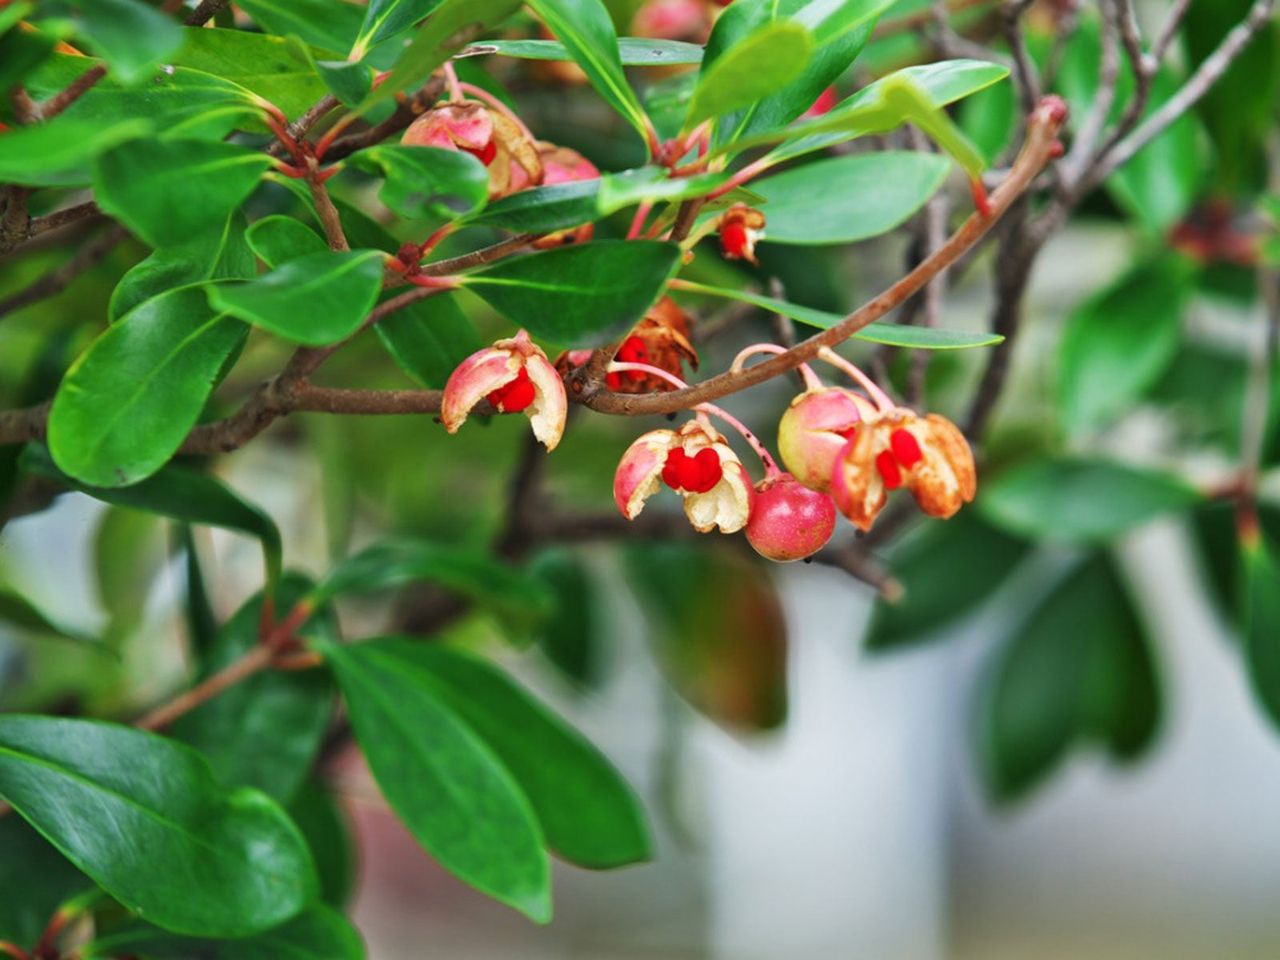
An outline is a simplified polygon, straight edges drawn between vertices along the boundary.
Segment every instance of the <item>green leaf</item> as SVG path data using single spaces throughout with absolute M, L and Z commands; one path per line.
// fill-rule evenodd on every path
M 256 279 L 245 283 L 216 285 L 208 288 L 208 298 L 213 307 L 291 341 L 311 346 L 321 346 L 339 342 L 357 331 L 375 305 L 381 288 L 385 254 L 375 249 L 343 252 L 328 251 L 302 255 Z
M 329 0 L 237 0 L 236 6 L 243 10 L 266 32 L 283 36 L 296 36 L 305 43 L 328 50 L 339 51 L 348 50 L 352 45 L 362 23 L 364 11 L 361 6 L 349 3 L 338 3 Z
M 175 65 L 202 71 L 231 81 L 274 104 L 287 116 L 293 117 L 301 114 L 325 93 L 325 85 L 314 69 L 307 49 L 301 44 L 276 36 L 235 29 L 184 28 L 182 46 L 169 61 Z
M 152 246 L 179 245 L 202 231 L 218 227 L 253 190 L 272 161 L 266 154 L 234 144 L 193 140 L 138 140 L 121 145 L 100 155 L 95 162 L 93 180 L 97 202 L 103 211 L 121 220 L 129 229 Z
M 599 219 L 602 214 L 597 210 L 597 195 L 601 187 L 601 180 L 597 179 L 573 181 L 521 190 L 491 203 L 467 219 L 469 225 L 486 226 L 522 233 L 542 234 L 573 227 Z
M 628 84 L 622 68 L 616 33 L 608 12 L 600 0 L 529 0 L 529 6 L 558 40 L 564 44 L 598 93 L 647 140 L 649 127 L 647 118 L 634 92 Z
M 378 322 L 374 329 L 388 352 L 400 368 L 422 386 L 438 389 L 444 386 L 453 370 L 468 356 L 483 346 L 475 330 L 452 296 L 436 295 L 397 310 Z
M 803 154 L 827 148 L 867 134 L 891 129 L 907 118 L 901 112 L 885 104 L 884 96 L 887 91 L 908 84 L 921 92 L 935 111 L 1008 77 L 1008 68 L 991 62 L 960 59 L 904 68 L 875 81 L 844 100 L 825 115 L 796 124 L 785 132 L 789 139 L 766 156 L 771 166 Z M 740 139 L 732 145 L 734 153 L 757 142 L 766 142 L 771 138 L 762 134 Z
M 440 4 L 440 0 L 369 0 L 366 6 L 364 19 L 352 48 L 349 60 L 361 60 L 370 47 L 379 42 L 390 38 L 408 29 L 416 22 L 427 16 Z
M 807 245 L 851 243 L 888 232 L 909 219 L 943 184 L 950 166 L 946 158 L 936 154 L 910 151 L 880 151 L 873 153 L 836 157 L 800 166 L 751 185 L 767 200 L 765 242 Z
M 957 349 L 995 345 L 1003 340 L 1002 336 L 987 333 L 920 327 L 876 322 L 868 325 L 852 335 L 852 339 L 907 348 L 932 349 Z M 722 297 L 752 304 L 766 310 L 782 314 L 806 325 L 826 329 L 845 320 L 844 315 L 823 311 L 744 291 L 711 286 L 681 279 L 673 283 L 673 288 L 695 294 Z
M 256 274 L 253 252 L 247 243 L 244 217 L 237 213 L 230 216 L 222 230 L 203 231 L 180 244 L 157 249 L 125 273 L 113 291 L 108 304 L 108 321 L 113 323 L 142 303 L 176 288 L 218 279 L 248 279 Z
M 1192 486 L 1170 474 L 1098 460 L 1072 459 L 1037 460 L 1008 470 L 986 484 L 977 503 L 990 520 L 1008 531 L 1034 538 L 1091 542 L 1107 541 L 1164 513 L 1181 510 L 1196 504 L 1202 497 Z
M 254 936 L 231 940 L 213 940 L 177 936 L 143 923 L 133 923 L 112 931 L 86 945 L 79 954 L 87 960 L 124 956 L 144 956 L 158 960 L 189 960 L 195 956 L 205 960 L 363 960 L 365 952 L 359 933 L 342 914 L 328 906 L 316 904 L 285 924 Z
M 675 245 L 649 241 L 623 241 L 619 240 L 556 248 L 526 256 L 503 260 L 463 277 L 465 285 L 497 310 L 535 335 L 563 342 L 575 342 L 585 335 L 626 326 L 638 320 L 659 295 L 679 263 L 679 249 Z
M 650 622 L 650 631 L 658 662 L 675 690 L 699 711 L 732 730 L 759 731 L 781 726 L 787 712 L 787 627 L 779 598 L 761 564 L 730 550 L 676 543 L 629 547 L 625 557 L 628 580 Z
M 266 930 L 296 915 L 317 894 L 314 867 L 300 835 L 281 809 L 261 793 L 248 789 L 226 792 L 218 786 L 206 762 L 193 750 L 162 737 L 114 724 L 62 718 L 12 715 L 0 717 L 0 794 L 66 856 L 122 904 L 168 930 L 200 936 L 246 936 Z
M 413 219 L 441 218 L 448 220 L 467 216 L 482 207 L 488 198 L 489 186 L 488 171 L 476 157 L 462 151 L 410 145 L 379 144 L 353 154 L 347 162 L 357 168 L 385 178 L 378 196 L 388 208 L 402 217 Z
M 595 587 L 586 565 L 574 554 L 561 548 L 552 548 L 540 552 L 530 565 L 530 571 L 549 586 L 555 598 L 555 611 L 537 631 L 534 640 L 546 658 L 577 688 L 595 687 L 601 679 L 601 641 L 604 629 Z
M 309 254 L 322 255 L 329 249 L 327 243 L 318 233 L 295 218 L 283 215 L 270 215 L 255 222 L 246 231 L 245 238 L 254 255 L 266 263 L 269 268 L 277 268 L 290 261 Z
M 128 119 L 105 123 L 59 116 L 51 121 L 7 132 L 4 136 L 4 151 L 0 152 L 0 180 L 32 186 L 71 185 L 88 184 L 90 177 L 88 167 L 91 160 L 100 153 L 120 143 L 144 135 L 150 131 L 151 125 L 143 119 Z
M 315 644 L 337 676 L 357 739 L 382 794 L 418 841 L 442 866 L 477 889 L 545 924 L 551 916 L 549 863 L 542 848 L 542 834 L 531 805 L 499 757 L 441 697 L 434 683 L 377 645 L 364 643 L 349 647 Z
M 716 172 L 697 174 L 687 177 L 672 177 L 666 168 L 655 166 L 647 166 L 616 174 L 605 174 L 599 182 L 597 203 L 598 215 L 604 216 L 626 207 L 645 202 L 675 202 L 693 197 L 703 196 L 724 185 L 732 176 L 727 172 Z
M 178 526 L 177 537 L 182 549 L 185 569 L 183 609 L 189 647 L 197 662 L 204 662 L 216 638 L 218 626 L 212 607 L 201 564 L 198 547 L 190 524 L 181 522 Z
M 114 75 L 127 83 L 141 79 L 148 67 L 163 60 L 176 50 L 182 42 L 182 32 L 175 21 L 139 0 L 72 0 L 78 11 L 78 33 L 91 44 L 95 52 L 108 62 Z
M 355 880 L 355 850 L 348 822 L 334 793 L 318 780 L 313 779 L 304 782 L 288 808 L 291 817 L 306 839 L 317 868 L 323 901 L 341 910 L 350 899 Z
M 256 124 L 261 112 L 249 91 L 230 81 L 208 73 L 181 67 L 157 69 L 144 83 L 127 86 L 109 74 L 78 99 L 60 116 L 60 120 L 87 120 L 106 125 L 124 120 L 143 120 L 169 138 L 220 139 L 238 126 Z M 56 54 L 25 80 L 32 97 L 47 98 L 56 94 L 101 61 L 67 54 Z
M 575 730 L 546 709 L 502 673 L 484 661 L 438 645 L 429 645 L 406 638 L 386 638 L 371 642 L 382 656 L 399 663 L 401 670 L 426 676 L 438 695 L 489 746 L 514 777 L 534 809 L 550 849 L 573 864 L 596 869 L 617 867 L 649 858 L 650 842 L 638 800 L 610 763 Z
M 703 56 L 703 46 L 682 41 L 636 37 L 619 37 L 617 41 L 619 60 L 623 66 L 657 66 L 699 64 Z M 569 61 L 575 58 L 564 44 L 554 40 L 517 40 L 495 39 L 478 41 L 458 54 L 459 58 L 493 54 L 514 58 L 549 61 Z
M 46 477 L 106 503 L 145 510 L 182 521 L 238 531 L 257 538 L 262 544 L 268 580 L 274 582 L 280 571 L 282 548 L 280 533 L 271 518 L 259 508 L 241 499 L 213 476 L 173 465 L 132 486 L 121 488 L 102 488 L 85 485 L 62 473 L 44 448 L 30 443 L 24 450 L 20 462 L 24 472 Z
M 414 33 L 414 39 L 401 55 L 387 78 L 367 99 L 364 109 L 410 87 L 420 84 L 468 40 L 494 27 L 520 7 L 520 0 L 442 0 L 426 20 Z
M 376 544 L 338 564 L 311 595 L 315 603 L 322 603 L 342 594 L 379 592 L 418 582 L 434 582 L 490 608 L 506 618 L 525 622 L 543 617 L 552 605 L 544 584 L 477 549 L 419 541 L 400 540 Z
M 988 525 L 971 511 L 965 511 L 945 523 L 929 523 L 891 553 L 890 571 L 903 587 L 903 597 L 893 602 L 877 600 L 864 645 L 875 652 L 896 650 L 928 638 L 949 623 L 958 621 L 991 596 L 1028 554 L 1029 544 Z
M 1123 762 L 1137 757 L 1150 746 L 1158 727 L 1162 700 L 1149 638 L 1107 557 L 1098 554 L 1066 579 L 1032 613 L 996 657 L 983 690 L 977 729 L 980 766 L 991 797 L 1005 803 L 1022 797 L 1058 765 L 1075 741 L 1103 746 L 1113 760 Z
M 152 474 L 170 459 L 195 424 L 226 360 L 241 347 L 248 330 L 237 320 L 212 312 L 201 286 L 179 288 L 144 302 L 99 336 L 68 370 L 53 402 L 48 421 L 48 445 L 54 459 L 64 472 L 84 483 L 101 487 L 127 486 Z
M 318 752 L 332 710 L 333 692 L 329 678 L 323 670 L 261 672 L 239 683 L 179 719 L 172 734 L 206 756 L 220 782 L 226 785 L 255 787 L 284 804 L 291 801 Z M 249 600 L 220 630 L 197 679 L 206 679 L 241 658 L 260 642 L 262 593 Z M 275 592 L 275 615 L 284 617 L 314 584 L 299 574 L 285 574 Z M 337 619 L 331 608 L 325 607 L 312 614 L 299 630 L 300 635 L 336 641 L 338 637 Z
M 57 35 L 49 30 L 28 31 L 14 28 L 15 23 L 30 15 L 32 7 L 27 5 L 11 4 L 0 13 L 7 25 L 0 32 L 0 89 L 9 90 L 21 83 L 37 68 L 48 59 L 59 39 Z
M 1139 400 L 1170 366 L 1180 346 L 1184 307 L 1191 296 L 1195 270 L 1189 261 L 1166 253 L 1136 264 L 1107 289 L 1090 298 L 1068 318 L 1059 352 L 1062 425 L 1070 432 L 1085 433 L 1103 424 Z
M 362 62 L 337 61 L 333 60 L 317 60 L 313 59 L 313 66 L 329 91 L 348 107 L 356 107 L 367 97 L 371 90 L 375 72 L 373 68 Z
M 802 26 L 791 21 L 779 20 L 765 25 L 742 39 L 721 56 L 704 64 L 693 97 L 685 124 L 690 129 L 703 120 L 720 116 L 745 107 L 794 80 L 806 66 L 814 46 L 813 35 Z
M 115 652 L 106 647 L 96 638 L 74 628 L 60 624 L 33 604 L 30 600 L 14 590 L 0 586 L 0 622 L 17 627 L 25 631 L 58 638 L 95 649 L 99 652 L 117 656 Z
M 92 888 L 93 884 L 27 823 L 18 816 L 0 817 L 0 849 L 5 853 L 0 859 L 0 940 L 23 945 L 35 944 L 58 907 L 81 891 Z
M 1271 544 L 1259 538 L 1242 543 L 1241 558 L 1244 575 L 1244 654 L 1250 685 L 1257 700 L 1273 725 L 1280 726 L 1280 567 Z

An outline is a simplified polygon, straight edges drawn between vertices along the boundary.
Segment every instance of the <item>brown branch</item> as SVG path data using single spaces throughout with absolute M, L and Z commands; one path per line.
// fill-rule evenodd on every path
M 95 202 L 88 201 L 77 205 L 53 212 L 45 216 L 33 219 L 27 232 L 27 239 L 33 239 L 51 231 L 64 227 L 101 213 Z
M 1255 0 L 1246 17 L 1230 31 L 1179 90 L 1109 151 L 1100 157 L 1083 179 L 1078 195 L 1082 196 L 1102 182 L 1196 104 L 1228 70 L 1236 58 L 1269 20 L 1277 0 Z
M 0 302 L 0 318 L 19 309 L 61 293 L 82 273 L 100 262 L 128 233 L 121 227 L 115 225 L 80 248 L 68 261 L 23 289 Z
M 315 175 L 317 171 L 313 170 L 307 181 L 318 218 L 321 224 L 330 248 L 339 252 L 348 252 L 350 247 L 341 223 L 341 218 L 322 181 Z
M 136 728 L 155 731 L 168 726 L 177 719 L 231 687 L 268 667 L 277 652 L 268 644 L 260 644 L 253 647 L 238 659 L 222 670 L 164 704 L 152 710 L 135 722 Z
M 399 102 L 395 111 L 383 121 L 371 128 L 336 140 L 325 153 L 326 162 L 339 160 L 366 147 L 379 143 L 409 126 L 415 119 L 435 104 L 444 88 L 445 82 L 443 77 L 437 76 L 432 78 L 412 95 Z
M 39 115 L 42 120 L 52 119 L 63 112 L 104 77 L 108 74 L 106 64 L 97 64 L 83 73 L 57 94 L 39 106 Z
M 193 12 L 188 16 L 184 22 L 187 26 L 197 27 L 202 26 L 230 4 L 230 0 L 201 0 L 201 2 Z
M 633 395 L 616 394 L 589 383 L 580 388 L 581 401 L 593 409 L 610 414 L 637 415 L 675 412 L 731 394 L 771 379 L 815 358 L 822 348 L 838 345 L 860 330 L 889 313 L 922 288 L 977 241 L 1015 204 L 1049 159 L 1066 113 L 1061 101 L 1053 97 L 1041 102 L 1032 116 L 1023 149 L 1006 179 L 990 197 L 991 215 L 972 214 L 945 243 L 902 279 L 835 325 L 807 339 L 785 353 L 737 372 L 725 373 L 683 389 L 668 392 Z
M 521 234 L 503 240 L 484 248 L 452 258 L 423 264 L 420 271 L 423 275 L 439 277 L 460 273 L 501 259 L 526 247 L 537 238 L 537 234 Z
M 31 222 L 28 211 L 28 201 L 30 190 L 19 185 L 9 185 L 4 188 L 4 210 L 3 217 L 0 221 L 0 254 L 4 254 L 26 241 L 31 234 Z

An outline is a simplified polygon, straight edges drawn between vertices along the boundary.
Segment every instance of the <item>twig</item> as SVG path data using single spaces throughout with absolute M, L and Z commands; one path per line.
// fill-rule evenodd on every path
M 331 250 L 348 253 L 350 247 L 341 223 L 341 218 L 329 195 L 324 183 L 316 176 L 312 174 L 307 180 L 316 212 Z
M 939 249 L 899 281 L 835 325 L 799 343 L 790 351 L 735 373 L 725 373 L 680 390 L 627 396 L 602 390 L 598 383 L 588 383 L 579 390 L 585 405 L 602 412 L 624 415 L 637 415 L 676 412 L 754 386 L 814 359 L 822 348 L 835 346 L 897 307 L 957 259 L 1015 204 L 1049 159 L 1066 113 L 1065 105 L 1055 98 L 1047 98 L 1033 113 L 1024 147 L 1006 179 L 990 197 L 990 216 L 973 213 Z
M 1191 0 L 1175 0 L 1152 46 L 1151 53 L 1151 60 L 1158 65 L 1163 61 L 1170 47 L 1177 36 L 1178 30 L 1189 8 Z
M 38 279 L 25 288 L 0 302 L 0 318 L 21 308 L 61 293 L 82 273 L 100 262 L 127 234 L 123 227 L 115 225 L 80 248 L 71 259 L 51 272 Z
M 40 105 L 38 109 L 40 118 L 46 121 L 55 117 L 63 112 L 104 77 L 108 74 L 106 64 L 97 64 L 83 73 L 57 94 Z
M 1081 194 L 1086 193 L 1109 176 L 1197 103 L 1227 71 L 1238 54 L 1248 45 L 1271 16 L 1277 0 L 1255 0 L 1247 16 L 1228 33 L 1210 56 L 1206 58 L 1179 90 L 1098 161 L 1084 178 Z
M 230 0 L 201 0 L 201 2 L 193 12 L 184 21 L 187 26 L 202 26 L 230 4 Z
M 268 667 L 277 651 L 273 646 L 260 642 L 227 667 L 169 701 L 147 713 L 133 724 L 140 729 L 154 731 L 168 726 L 183 715 L 215 697 L 220 693 Z
M 44 234 L 101 213 L 95 202 L 88 201 L 77 205 L 53 212 L 45 216 L 33 219 L 27 232 L 27 239 L 34 239 Z

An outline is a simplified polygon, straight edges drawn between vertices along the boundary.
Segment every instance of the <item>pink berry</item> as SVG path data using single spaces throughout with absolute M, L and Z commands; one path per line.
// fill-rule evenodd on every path
M 828 495 L 806 487 L 788 473 L 758 483 L 756 501 L 746 528 L 747 539 L 757 552 L 768 559 L 784 562 L 806 558 L 821 549 L 831 537 L 836 521 L 835 505 Z

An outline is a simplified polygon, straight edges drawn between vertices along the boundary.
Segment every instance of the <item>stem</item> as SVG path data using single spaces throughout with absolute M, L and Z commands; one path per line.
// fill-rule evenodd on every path
M 457 76 L 456 70 L 451 61 L 447 61 L 442 65 L 443 72 L 446 82 L 450 102 L 457 103 L 464 101 L 465 97 Z
M 146 714 L 134 724 L 140 729 L 155 731 L 166 727 L 183 715 L 215 697 L 222 692 L 268 667 L 276 651 L 266 644 L 258 644 L 228 666 L 199 684 Z
M 669 382 L 678 388 L 688 388 L 689 384 L 680 378 L 658 367 L 644 363 L 621 361 L 614 361 L 609 364 L 608 371 L 613 372 L 634 371 L 647 373 Z
M 695 409 L 715 416 L 734 428 L 752 448 L 761 461 L 765 471 L 766 479 L 775 479 L 783 474 L 767 449 L 751 430 L 740 421 L 719 406 L 709 403 L 701 403 Z
M 749 346 L 740 351 L 735 357 L 729 369 L 731 373 L 740 372 L 745 366 L 745 362 L 749 357 L 763 353 L 770 353 L 776 355 L 786 354 L 788 348 L 773 343 L 758 343 Z M 808 363 L 802 363 L 797 366 L 807 390 L 818 390 L 823 388 L 823 383 Z
M 651 201 L 642 201 L 637 207 L 636 211 L 626 237 L 629 240 L 640 237 L 645 221 L 652 209 L 653 205 Z
M 494 109 L 499 111 L 514 122 L 531 143 L 536 142 L 536 138 L 522 120 L 513 112 L 509 106 L 492 94 L 480 87 L 465 82 L 457 84 L 460 90 L 482 100 Z
M 24 950 L 12 942 L 6 941 L 0 941 L 0 953 L 6 954 L 16 960 L 31 960 L 29 954 Z M 6 807 L 5 809 L 12 809 Z
M 893 409 L 897 406 L 893 401 L 877 384 L 855 365 L 828 347 L 821 347 L 818 352 L 818 358 L 843 371 L 866 390 L 868 394 L 882 413 Z

